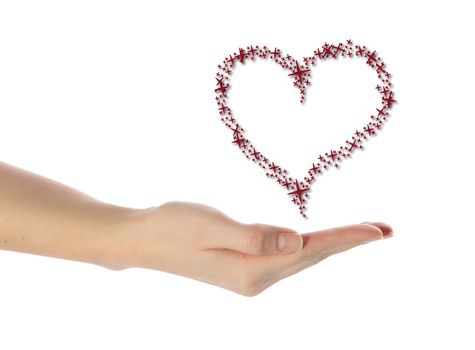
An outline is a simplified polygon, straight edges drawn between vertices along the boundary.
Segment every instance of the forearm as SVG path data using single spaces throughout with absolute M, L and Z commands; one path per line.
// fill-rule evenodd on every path
M 119 260 L 117 255 L 121 255 L 121 235 L 129 224 L 136 211 L 134 209 L 107 204 L 74 189 L 47 178 L 19 168 L 0 162 L 0 249 L 10 250 L 68 259 L 93 263 L 114 268 L 119 266 L 112 266 Z

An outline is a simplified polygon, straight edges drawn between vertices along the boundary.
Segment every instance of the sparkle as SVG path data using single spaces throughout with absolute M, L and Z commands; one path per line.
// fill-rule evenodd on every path
M 305 204 L 309 197 L 307 193 L 317 177 L 332 167 L 339 168 L 342 161 L 351 158 L 350 154 L 356 149 L 364 149 L 362 144 L 382 128 L 383 123 L 389 118 L 389 110 L 396 101 L 392 90 L 391 75 L 387 70 L 385 62 L 373 51 L 364 46 L 355 44 L 349 39 L 344 42 L 333 44 L 326 43 L 314 51 L 312 56 L 303 58 L 303 66 L 289 54 L 285 54 L 278 48 L 270 49 L 266 46 L 251 45 L 246 47 L 248 49 L 239 48 L 238 52 L 226 57 L 218 67 L 218 71 L 216 75 L 215 98 L 220 119 L 227 127 L 233 131 L 233 139 L 232 143 L 237 145 L 242 153 L 250 160 L 258 164 L 269 178 L 274 180 L 288 191 L 292 201 L 297 207 L 302 217 L 306 218 L 305 210 L 307 210 Z M 281 166 L 277 166 L 266 153 L 258 152 L 249 139 L 245 138 L 245 131 L 233 115 L 229 106 L 227 92 L 231 86 L 230 81 L 233 70 L 240 66 L 235 62 L 255 61 L 255 58 L 267 59 L 281 66 L 283 70 L 289 72 L 288 76 L 294 77 L 292 83 L 295 88 L 299 90 L 300 102 L 304 101 L 306 91 L 310 83 L 310 73 L 309 64 L 315 66 L 318 60 L 336 59 L 339 57 L 361 60 L 374 70 L 378 80 L 376 91 L 380 98 L 381 102 L 376 111 L 370 114 L 368 123 L 356 131 L 339 146 L 336 151 L 332 149 L 327 153 L 314 155 L 312 165 L 307 172 L 309 176 L 304 177 L 301 181 L 290 176 L 288 171 Z

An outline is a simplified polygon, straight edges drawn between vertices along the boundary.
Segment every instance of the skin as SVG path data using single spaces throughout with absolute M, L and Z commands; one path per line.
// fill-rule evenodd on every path
M 124 207 L 106 203 L 55 181 L 8 164 L 0 162 L 0 249 L 36 254 L 91 263 L 115 270 L 137 267 L 161 270 L 215 285 L 246 296 L 255 296 L 276 282 L 315 264 L 332 255 L 369 242 L 391 237 L 393 233 L 389 225 L 379 222 L 368 222 L 301 234 L 289 228 L 256 223 L 240 223 L 214 208 L 202 204 L 173 201 L 158 206 L 141 209 Z

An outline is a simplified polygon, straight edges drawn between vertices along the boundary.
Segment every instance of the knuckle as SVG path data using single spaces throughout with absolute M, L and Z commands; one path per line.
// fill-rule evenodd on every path
M 164 209 L 173 209 L 177 208 L 180 204 L 180 202 L 178 201 L 167 201 L 169 202 L 162 203 L 159 207 L 159 208 Z
M 261 254 L 265 252 L 266 250 L 266 236 L 264 232 L 258 231 L 254 231 L 249 234 L 243 235 L 243 243 L 244 247 L 248 249 L 249 251 L 254 253 L 257 254 Z

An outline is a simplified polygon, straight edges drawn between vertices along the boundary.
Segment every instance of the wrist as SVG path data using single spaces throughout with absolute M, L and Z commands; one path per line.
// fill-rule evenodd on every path
M 112 205 L 106 205 L 105 211 L 109 212 L 112 219 L 108 225 L 104 225 L 99 236 L 105 237 L 96 244 L 100 248 L 96 250 L 98 253 L 97 264 L 115 270 L 120 270 L 131 267 L 151 267 L 148 260 L 153 260 L 154 264 L 153 268 L 160 268 L 157 264 L 163 254 L 159 254 L 160 247 L 163 245 L 159 243 L 160 238 L 161 226 L 157 221 L 157 207 L 141 208 L 129 208 Z

